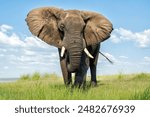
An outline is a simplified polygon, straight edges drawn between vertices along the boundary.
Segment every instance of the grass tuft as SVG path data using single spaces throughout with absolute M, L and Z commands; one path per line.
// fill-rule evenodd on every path
M 39 80 L 41 77 L 40 73 L 36 72 L 31 76 L 32 81 L 33 80 Z
M 29 80 L 30 79 L 30 75 L 29 74 L 25 74 L 19 77 L 21 78 L 18 80 Z
M 135 77 L 133 79 L 137 80 L 150 79 L 150 74 L 142 73 L 135 75 Z
M 126 76 L 125 75 L 121 73 L 119 73 L 118 78 L 119 79 L 121 80 L 122 79 Z

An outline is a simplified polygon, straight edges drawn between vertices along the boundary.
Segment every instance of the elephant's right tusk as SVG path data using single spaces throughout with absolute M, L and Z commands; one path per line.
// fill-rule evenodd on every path
M 65 52 L 65 48 L 66 47 L 62 46 L 61 53 L 61 57 L 63 57 Z
M 87 55 L 88 56 L 93 59 L 94 58 L 89 52 L 86 47 L 85 49 L 84 47 L 84 51 Z

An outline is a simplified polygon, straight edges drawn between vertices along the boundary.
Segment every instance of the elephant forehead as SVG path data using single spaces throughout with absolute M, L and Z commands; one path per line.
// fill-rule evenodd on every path
M 70 24 L 71 22 L 71 25 L 75 25 L 73 24 L 78 25 L 85 25 L 84 21 L 81 16 L 69 13 L 68 13 L 65 18 L 66 25 L 68 22 Z
M 66 10 L 67 13 L 73 14 L 80 15 L 80 11 L 78 10 Z
M 69 18 L 80 19 L 81 21 L 81 17 L 77 14 L 67 13 L 66 17 L 64 18 Z
M 66 18 L 68 17 L 81 18 L 82 18 L 79 11 L 77 10 L 67 10 L 66 13 L 67 13 Z

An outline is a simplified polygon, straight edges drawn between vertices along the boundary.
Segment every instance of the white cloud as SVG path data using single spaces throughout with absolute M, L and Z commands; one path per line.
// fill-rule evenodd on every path
M 140 47 L 145 47 L 150 46 L 150 28 L 149 30 L 145 30 L 145 31 L 139 33 L 135 33 L 136 39 L 136 40 L 140 45 Z
M 24 42 L 20 40 L 19 36 L 18 36 L 14 33 L 13 33 L 10 35 L 9 36 L 6 32 L 2 32 L 1 30 L 0 35 L 0 43 L 13 46 L 24 46 Z
M 3 57 L 4 55 L 5 54 L 0 54 L 0 57 Z
M 16 33 L 13 31 L 13 27 L 6 25 L 0 25 L 0 71 L 10 69 L 9 75 L 10 74 L 18 74 L 31 73 L 36 71 L 49 72 L 54 72 L 59 71 L 59 57 L 56 48 L 48 45 L 41 40 L 36 37 L 32 36 L 26 36 L 22 35 L 20 36 Z M 12 72 L 14 71 L 15 68 L 16 73 Z
M 4 66 L 4 68 L 5 70 L 9 68 L 8 66 Z
M 116 63 L 118 61 L 116 57 L 115 56 L 111 54 L 106 52 L 102 52 L 106 57 L 114 63 Z M 99 63 L 107 63 L 105 62 L 109 63 L 106 58 L 102 55 L 99 57 Z M 111 64 L 107 64 L 105 65 L 109 65 Z
M 58 58 L 58 53 L 54 52 L 50 54 L 50 58 L 56 58 L 54 59 Z
M 110 59 L 113 63 L 114 66 L 131 65 L 132 63 L 129 62 L 128 57 L 123 55 L 122 56 L 118 56 L 119 57 L 115 56 L 109 53 L 105 53 L 104 51 L 103 53 L 107 58 Z M 103 57 L 103 56 L 101 55 L 103 58 L 102 58 L 102 60 L 101 60 L 101 57 L 99 58 L 99 61 L 100 63 L 104 63 L 104 65 L 106 65 L 106 66 L 112 66 L 109 64 L 109 62 L 106 62 L 107 61 L 106 58 Z M 107 63 L 107 64 L 106 64 Z
M 33 37 L 26 37 L 24 41 L 24 45 L 26 46 L 35 47 L 47 48 L 48 46 L 46 43 L 39 39 L 40 38 L 35 37 L 31 36 Z
M 0 48 L 0 51 L 3 52 L 7 52 L 7 50 L 2 48 Z
M 58 64 L 59 65 L 58 61 L 59 61 L 58 55 L 57 52 L 53 51 L 52 53 L 50 48 L 44 49 L 46 48 L 44 48 L 35 50 L 32 48 L 28 49 L 30 48 L 19 48 L 21 49 L 17 52 L 14 51 L 12 54 L 8 55 L 7 59 L 8 58 L 10 62 L 10 63 L 21 67 L 22 66 L 29 66 L 29 69 L 31 69 L 33 68 L 29 65 L 40 65 L 44 67 L 44 66 L 48 66 L 53 64 L 54 65 Z M 48 49 L 48 51 L 46 50 Z
M 140 67 L 144 69 L 146 68 L 148 69 L 146 69 L 148 73 L 149 71 L 150 73 L 150 68 L 149 70 L 150 66 L 150 56 L 147 56 L 143 57 L 142 61 L 139 63 Z
M 150 57 L 146 56 L 144 58 L 145 63 L 146 62 L 150 62 Z
M 129 30 L 122 28 L 118 28 L 120 29 L 115 29 L 112 34 L 111 39 L 113 43 L 118 43 L 122 41 L 133 41 L 138 44 L 138 46 L 142 48 L 149 47 L 150 45 L 150 29 L 145 30 L 141 32 L 133 32 Z
M 101 57 L 100 57 L 98 65 L 99 63 L 97 70 L 98 68 L 97 73 L 100 74 L 117 74 L 121 72 L 122 73 L 128 73 L 126 74 L 132 73 L 149 72 L 150 68 L 149 70 L 150 66 L 150 56 L 146 56 L 141 60 L 137 60 L 139 61 L 135 60 L 133 63 L 132 59 L 131 61 L 128 56 L 120 55 L 122 56 L 116 56 L 112 54 L 108 53 L 104 53 L 109 59 L 114 60 L 114 62 L 113 60 L 114 64 L 109 64 L 111 63 L 107 62 L 107 60 Z
M 104 55 L 108 57 L 110 60 L 115 61 L 116 61 L 116 58 L 112 55 L 109 53 L 104 53 Z
M 7 30 L 12 30 L 13 28 L 14 27 L 4 24 L 0 26 L 0 31 L 5 32 L 9 31 Z
M 121 42 L 121 39 L 118 37 L 116 37 L 118 36 L 113 33 L 111 36 L 111 39 L 113 43 L 117 43 Z
M 124 59 L 128 59 L 128 57 L 126 56 L 119 56 L 119 57 Z
M 6 40 L 6 38 L 4 38 L 5 42 L 5 44 L 9 43 L 10 45 L 15 46 L 19 46 L 24 45 L 23 41 L 20 40 L 19 36 L 18 36 L 14 33 L 9 37 L 8 35 Z
M 35 47 L 46 48 L 49 46 L 41 40 L 36 37 L 32 36 L 28 37 L 26 35 L 25 39 L 21 39 L 21 37 L 15 33 L 11 31 L 14 30 L 12 29 L 14 28 L 8 25 L 1 25 L 0 28 L 0 43 L 16 47 L 16 46 L 19 47 Z
M 25 49 L 23 50 L 25 55 L 30 55 L 28 56 L 35 55 L 36 55 L 36 52 L 34 51 L 29 50 Z
M 17 68 L 22 69 L 29 69 L 29 66 L 17 66 Z

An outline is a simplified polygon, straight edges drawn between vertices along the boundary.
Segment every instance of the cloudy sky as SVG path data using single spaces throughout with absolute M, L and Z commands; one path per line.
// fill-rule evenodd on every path
M 17 0 L 13 0 L 9 1 L 5 0 L 1 0 L 0 3 L 0 78 L 14 77 L 18 77 L 22 74 L 37 72 L 46 73 L 56 73 L 61 75 L 57 50 L 56 48 L 48 45 L 41 41 L 37 38 L 33 36 L 29 31 L 25 21 L 26 16 L 29 11 L 34 8 L 46 6 L 53 6 L 65 9 L 73 9 L 88 10 L 95 11 L 101 13 L 109 19 L 113 23 L 114 29 L 110 39 L 102 43 L 101 50 L 104 54 L 114 62 L 113 66 L 101 56 L 100 56 L 98 64 L 98 68 L 97 73 L 100 75 L 105 74 L 128 73 L 146 72 L 150 72 L 150 6 L 149 8 L 150 0 L 123 0 L 125 1 L 117 0 L 108 0 L 110 1 L 102 0 L 67 0 L 23 0 L 25 1 Z

